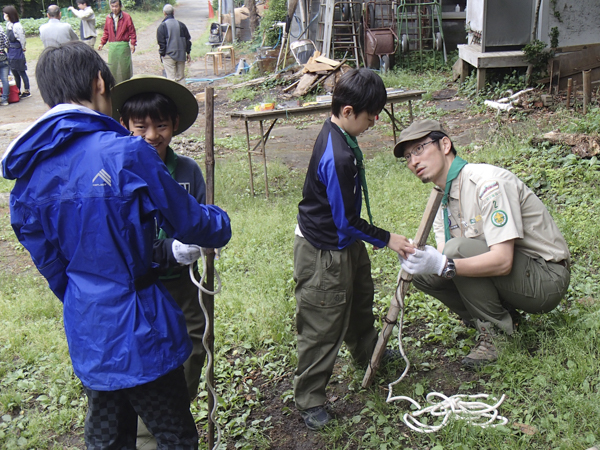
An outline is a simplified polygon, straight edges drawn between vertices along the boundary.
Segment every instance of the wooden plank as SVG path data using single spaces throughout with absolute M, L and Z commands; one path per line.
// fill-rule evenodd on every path
M 296 88 L 292 94 L 292 96 L 302 96 L 308 93 L 312 89 L 319 79 L 320 75 L 312 73 L 308 73 L 303 75 L 299 83 Z
M 340 62 L 326 57 L 321 55 L 321 56 L 316 57 L 315 60 L 316 62 L 326 64 L 333 67 L 336 67 L 340 65 Z
M 486 70 L 485 68 L 478 68 L 477 71 L 477 92 L 484 89 L 485 88 Z
M 472 45 L 458 45 L 459 51 L 459 57 L 475 68 L 492 68 L 515 67 L 523 67 L 528 65 L 525 55 L 522 51 L 490 52 L 483 53 L 480 46 L 471 44 Z
M 303 72 L 304 73 L 313 73 L 323 71 L 332 71 L 336 69 L 336 68 L 328 64 L 317 62 L 308 62 L 308 63 L 304 65 Z

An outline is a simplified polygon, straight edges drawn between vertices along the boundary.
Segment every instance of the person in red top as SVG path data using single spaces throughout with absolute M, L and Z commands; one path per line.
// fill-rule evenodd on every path
M 135 52 L 136 40 L 136 31 L 130 15 L 122 10 L 121 0 L 110 0 L 111 13 L 106 18 L 103 35 L 98 50 L 101 50 L 108 41 L 109 43 L 108 65 L 117 83 L 130 79 L 133 75 L 131 54 Z

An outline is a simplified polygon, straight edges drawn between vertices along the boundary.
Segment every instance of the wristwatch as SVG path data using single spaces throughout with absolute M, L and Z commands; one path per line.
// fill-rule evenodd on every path
M 442 270 L 441 277 L 447 279 L 452 279 L 456 274 L 456 270 L 454 261 L 450 258 L 447 258 L 447 262 L 445 268 Z

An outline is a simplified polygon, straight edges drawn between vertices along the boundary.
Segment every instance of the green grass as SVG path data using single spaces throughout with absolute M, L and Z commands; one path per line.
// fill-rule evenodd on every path
M 574 261 L 568 297 L 551 313 L 529 317 L 514 337 L 503 342 L 498 362 L 460 380 L 445 372 L 442 357 L 460 361 L 474 343 L 474 333 L 459 326 L 457 318 L 429 297 L 412 289 L 407 301 L 404 342 L 413 368 L 395 391 L 412 396 L 423 405 L 425 393 L 438 389 L 440 378 L 453 393 L 483 392 L 508 396 L 499 413 L 509 418 L 508 426 L 484 430 L 454 422 L 436 434 L 422 435 L 406 431 L 401 416 L 410 409 L 406 403 L 385 404 L 383 391 L 398 373 L 381 372 L 370 390 L 359 388 L 364 372 L 349 365 L 347 351 L 342 349 L 342 369 L 334 379 L 348 388 L 347 400 L 362 404 L 358 414 L 346 421 L 339 420 L 319 435 L 329 449 L 532 449 L 585 449 L 600 442 L 600 356 L 598 334 L 600 326 L 600 219 L 600 165 L 597 159 L 581 160 L 570 156 L 567 149 L 545 145 L 531 147 L 530 137 L 557 127 L 564 131 L 594 132 L 600 122 L 600 109 L 594 109 L 586 116 L 560 109 L 541 126 L 524 116 L 515 125 L 501 115 L 494 120 L 498 130 L 483 143 L 458 149 L 469 162 L 485 162 L 506 167 L 521 177 L 546 204 L 568 241 Z M 304 174 L 269 160 L 270 200 L 264 198 L 262 164 L 255 164 L 255 198 L 249 192 L 245 139 L 235 136 L 217 142 L 218 146 L 240 151 L 217 161 L 215 180 L 216 203 L 226 208 L 232 220 L 233 236 L 216 265 L 223 281 L 223 291 L 215 300 L 216 376 L 220 399 L 218 419 L 230 448 L 269 449 L 268 431 L 273 425 L 264 410 L 265 382 L 278 383 L 296 369 L 292 241 Z M 85 407 L 79 383 L 72 372 L 62 328 L 61 306 L 41 279 L 30 275 L 0 276 L 0 448 L 64 448 L 56 436 L 81 435 Z M 377 225 L 411 237 L 415 234 L 431 188 L 416 178 L 388 152 L 377 154 L 366 163 L 373 216 Z M 375 309 L 378 317 L 386 313 L 399 267 L 392 251 L 369 249 L 376 288 Z M 206 391 L 202 384 L 200 398 L 191 405 L 197 422 L 206 424 Z M 417 78 L 401 71 L 385 81 L 408 88 L 420 87 Z M 19 248 L 6 218 L 0 222 L 0 239 Z M 425 77 L 429 91 L 444 87 L 443 76 L 433 72 Z M 294 414 L 293 397 L 289 391 L 282 392 L 283 414 Z M 415 114 L 428 117 L 437 113 L 423 102 L 417 102 Z M 512 426 L 516 423 L 530 426 L 535 434 L 527 435 Z M 5 183 L 0 190 L 7 191 L 11 186 Z M 394 336 L 389 345 L 398 344 Z

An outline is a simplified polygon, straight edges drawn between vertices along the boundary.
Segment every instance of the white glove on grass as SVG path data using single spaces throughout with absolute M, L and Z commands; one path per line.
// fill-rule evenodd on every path
M 414 254 L 409 254 L 406 260 L 402 260 L 401 267 L 406 272 L 413 275 L 424 275 L 435 274 L 439 276 L 442 272 L 448 259 L 434 247 L 427 245 L 424 250 L 416 249 Z
M 178 263 L 182 265 L 187 265 L 191 264 L 195 262 L 200 258 L 201 254 L 201 247 L 196 245 L 190 244 L 185 244 L 177 240 L 173 240 L 172 247 L 173 256 Z

